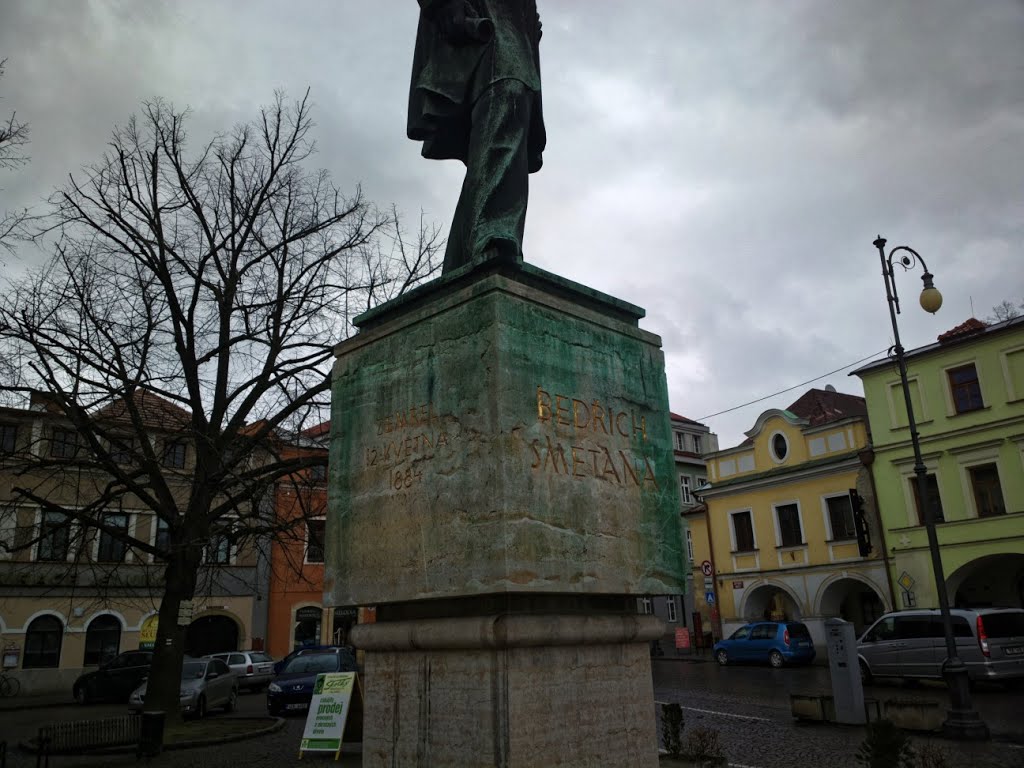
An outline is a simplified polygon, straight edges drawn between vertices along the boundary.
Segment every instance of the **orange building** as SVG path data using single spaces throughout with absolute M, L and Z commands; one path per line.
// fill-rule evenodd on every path
M 300 482 L 287 481 L 279 484 L 275 493 L 275 508 L 280 521 L 303 521 L 288 527 L 288 533 L 276 537 L 271 547 L 271 560 L 268 593 L 268 613 L 267 651 L 277 659 L 297 648 L 320 644 L 346 644 L 349 630 L 356 620 L 355 611 L 335 610 L 323 606 L 324 542 L 327 507 L 327 445 L 330 423 L 325 422 L 302 433 L 299 444 L 289 450 L 323 458 L 324 463 L 313 467 Z

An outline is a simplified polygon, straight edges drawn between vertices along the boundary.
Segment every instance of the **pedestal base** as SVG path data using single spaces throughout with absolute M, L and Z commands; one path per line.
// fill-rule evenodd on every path
M 587 767 L 601 765 L 653 768 L 659 764 L 648 643 L 662 633 L 661 621 L 651 616 L 501 615 L 483 617 L 406 621 L 360 626 L 353 630 L 352 641 L 365 651 L 365 706 L 363 764 L 366 768 L 387 766 L 513 768 L 557 765 Z

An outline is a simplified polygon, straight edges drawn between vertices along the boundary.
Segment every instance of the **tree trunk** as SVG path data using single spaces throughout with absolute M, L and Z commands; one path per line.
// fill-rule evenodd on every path
M 182 602 L 194 598 L 200 556 L 192 551 L 193 547 L 176 548 L 166 568 L 164 590 L 160 607 L 156 641 L 144 705 L 145 711 L 163 711 L 168 721 L 180 721 L 179 695 L 187 626 L 178 626 L 179 607 Z

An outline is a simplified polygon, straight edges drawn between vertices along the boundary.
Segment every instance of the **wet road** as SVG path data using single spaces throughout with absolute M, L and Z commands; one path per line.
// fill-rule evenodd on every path
M 790 692 L 823 692 L 829 690 L 827 669 L 819 667 L 776 670 L 757 666 L 732 666 L 720 668 L 717 664 L 654 660 L 652 670 L 656 701 L 681 703 L 687 728 L 702 725 L 718 729 L 731 764 L 740 768 L 853 768 L 855 751 L 863 739 L 862 727 L 795 723 L 789 711 Z M 335 764 L 326 757 L 307 757 L 299 762 L 297 752 L 305 718 L 292 716 L 283 730 L 257 739 L 198 750 L 165 753 L 148 764 L 152 768 L 277 768 Z M 939 744 L 949 755 L 949 765 L 967 765 L 980 768 L 1024 768 L 1024 695 L 993 688 L 976 691 L 975 702 L 996 736 L 1016 736 L 1018 745 L 1005 740 L 979 745 L 965 745 L 914 736 L 917 744 L 929 741 Z M 44 722 L 93 718 L 126 712 L 123 704 L 86 707 L 71 706 L 0 712 L 0 739 L 12 744 L 7 768 L 29 768 L 35 765 L 35 756 L 23 753 L 14 746 Z M 872 686 L 866 694 L 876 698 L 930 698 L 945 701 L 945 689 L 938 686 Z M 50 764 L 60 768 L 101 768 L 136 765 L 133 755 L 83 758 L 59 757 Z M 238 713 L 249 716 L 266 713 L 263 694 L 242 694 Z M 359 766 L 359 757 L 355 755 L 342 757 L 341 766 Z

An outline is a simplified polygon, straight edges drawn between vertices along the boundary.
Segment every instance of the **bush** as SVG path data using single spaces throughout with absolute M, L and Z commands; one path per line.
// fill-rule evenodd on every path
M 717 759 L 724 757 L 718 730 L 699 726 L 690 730 L 685 744 L 684 755 L 689 759 L 694 760 Z
M 949 763 L 946 751 L 934 744 L 926 744 L 917 749 L 917 768 L 949 768 Z
M 855 755 L 857 764 L 866 768 L 914 768 L 914 752 L 907 736 L 889 720 L 881 719 L 868 725 L 865 738 Z
M 680 757 L 682 747 L 682 735 L 684 724 L 682 709 L 678 703 L 671 703 L 663 706 L 661 718 L 662 722 L 662 739 L 666 750 L 671 757 Z

